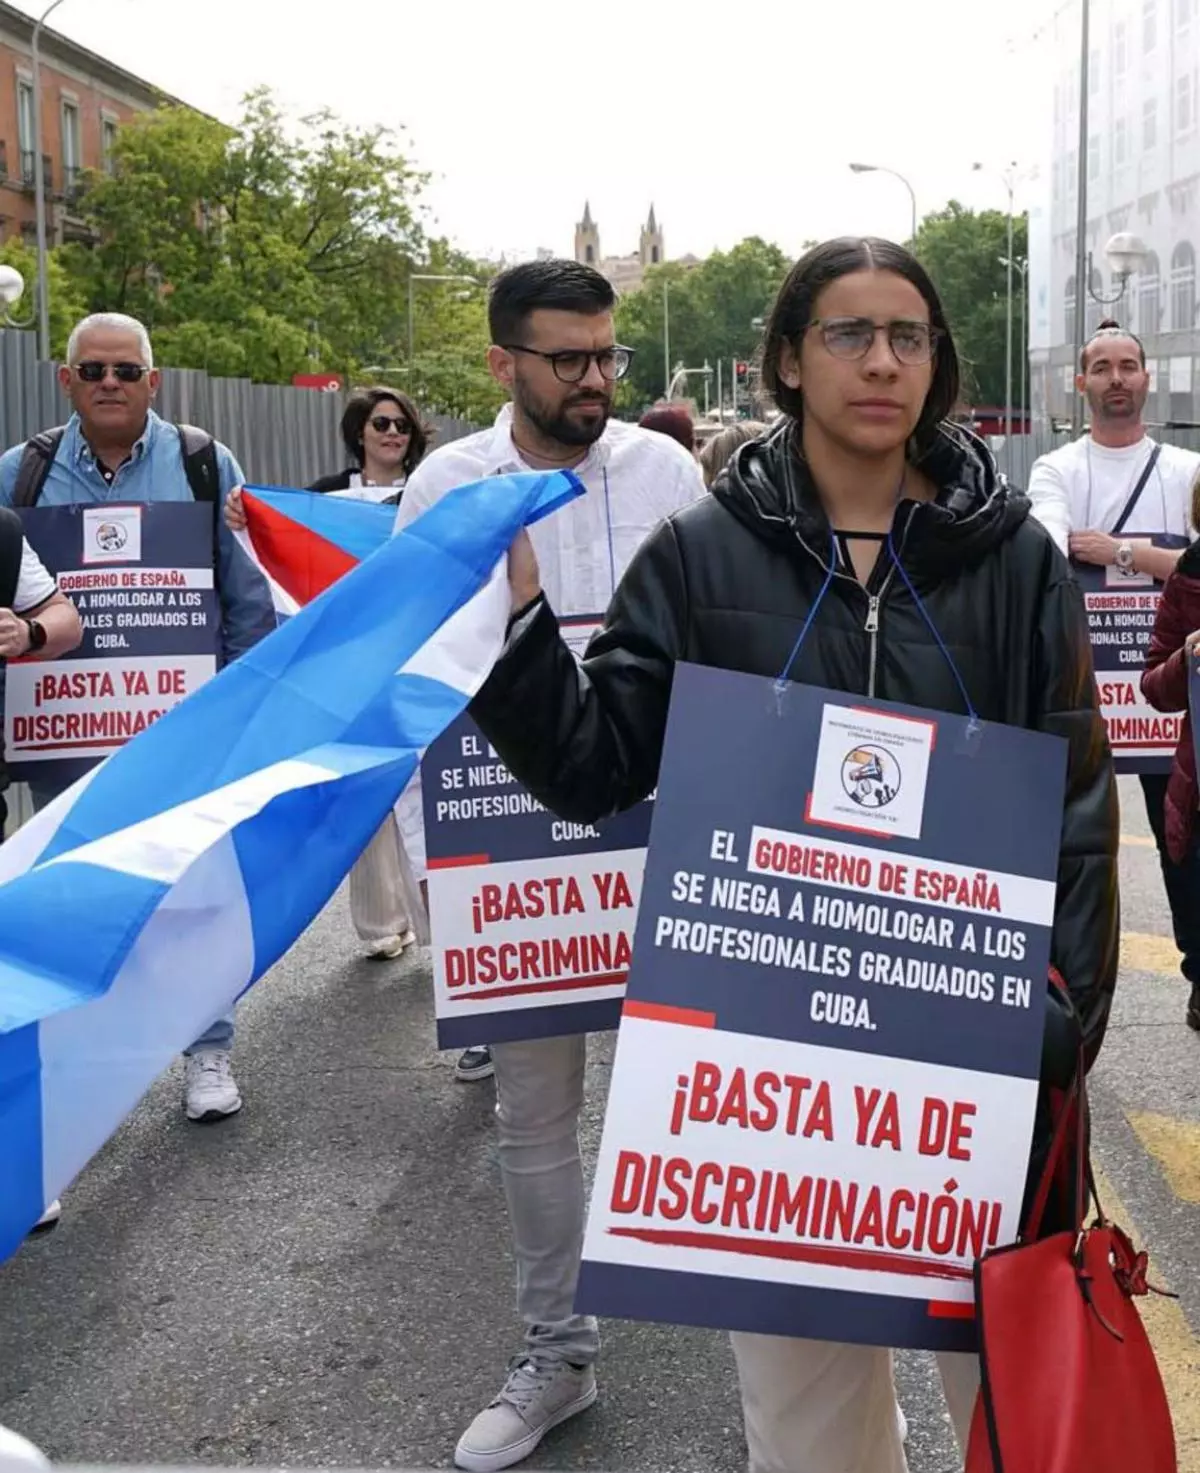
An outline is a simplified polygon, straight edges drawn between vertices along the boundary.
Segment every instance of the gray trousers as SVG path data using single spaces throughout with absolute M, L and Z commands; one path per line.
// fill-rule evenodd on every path
M 529 1348 L 548 1351 L 576 1364 L 592 1362 L 600 1350 L 597 1320 L 572 1312 L 579 1269 L 585 1221 L 584 1181 L 577 1126 L 583 1099 L 586 1040 L 583 1035 L 494 1045 L 498 1148 L 511 1225 L 517 1269 L 517 1303 Z

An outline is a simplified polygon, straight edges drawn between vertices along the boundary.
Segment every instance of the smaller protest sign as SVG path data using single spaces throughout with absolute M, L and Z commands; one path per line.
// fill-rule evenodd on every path
M 1118 773 L 1166 773 L 1179 738 L 1181 718 L 1178 714 L 1156 712 L 1145 700 L 1139 687 L 1163 586 L 1148 575 L 1124 572 L 1115 566 L 1072 565 L 1083 592 L 1100 703 Z M 1127 540 L 1169 549 L 1186 546 L 1186 539 L 1176 536 L 1129 536 Z
M 160 502 L 138 505 L 37 507 L 21 511 L 26 537 L 80 613 L 85 633 L 81 647 L 53 661 L 10 661 L 5 675 L 4 736 L 8 769 L 15 779 L 70 782 L 152 723 L 215 674 L 220 629 L 212 560 L 214 508 L 189 502 Z
M 625 991 L 652 807 L 650 801 L 601 824 L 582 824 L 558 818 L 519 785 L 469 717 L 461 717 L 428 749 L 421 763 L 438 1040 L 442 1049 L 615 1028 Z M 598 623 L 596 615 L 560 621 L 565 641 L 580 654 Z

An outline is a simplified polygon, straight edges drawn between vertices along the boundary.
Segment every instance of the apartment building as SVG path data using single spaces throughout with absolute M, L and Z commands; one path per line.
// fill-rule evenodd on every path
M 1158 422 L 1200 420 L 1200 336 L 1196 275 L 1200 235 L 1200 0 L 1091 0 L 1087 79 L 1086 246 L 1091 256 L 1086 326 L 1110 315 L 1137 332 L 1145 344 L 1153 378 L 1147 417 Z M 1080 7 L 1064 5 L 1049 26 L 1046 44 L 1052 48 L 1053 109 L 1046 154 L 1039 169 L 1042 197 L 1031 202 L 1029 279 L 1031 374 L 1034 414 L 1061 419 L 1071 414 L 1074 362 L 1081 55 Z M 1149 248 L 1141 269 L 1123 283 L 1114 278 L 1105 260 L 1105 244 L 1118 232 L 1131 232 Z

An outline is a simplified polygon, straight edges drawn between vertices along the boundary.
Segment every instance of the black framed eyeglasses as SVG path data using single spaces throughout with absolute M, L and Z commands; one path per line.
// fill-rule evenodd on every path
M 384 415 L 373 415 L 370 420 L 370 424 L 377 433 L 384 434 L 394 426 L 396 433 L 400 435 L 411 434 L 413 428 L 409 420 L 402 416 L 393 417 Z
M 833 317 L 815 319 L 808 324 L 809 328 L 817 328 L 824 346 L 831 356 L 844 361 L 860 360 L 869 353 L 878 333 L 884 332 L 893 356 L 902 366 L 917 366 L 930 363 L 943 330 L 918 320 L 896 319 L 880 323 L 864 317 Z
M 628 372 L 635 350 L 617 345 L 593 351 L 575 350 L 544 351 L 520 345 L 501 345 L 506 351 L 536 356 L 550 363 L 556 378 L 562 383 L 578 384 L 586 377 L 594 361 L 606 382 L 614 382 L 624 378 Z
M 121 362 L 114 364 L 91 360 L 86 360 L 74 365 L 74 370 L 82 381 L 90 383 L 98 383 L 104 380 L 106 374 L 110 369 L 116 379 L 125 383 L 136 383 L 151 370 L 141 364 L 130 362 Z

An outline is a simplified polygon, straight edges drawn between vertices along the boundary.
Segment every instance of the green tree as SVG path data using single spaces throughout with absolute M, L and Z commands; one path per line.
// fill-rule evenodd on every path
M 1008 253 L 1008 215 L 999 211 L 972 212 L 953 200 L 942 210 L 926 216 L 918 229 L 914 251 L 930 274 L 941 296 L 963 367 L 963 400 L 969 404 L 1000 405 L 1004 404 L 1007 301 L 1007 271 L 1002 263 Z M 1014 270 L 1013 373 L 1015 394 L 1019 392 L 1019 375 L 1021 279 Z M 1027 258 L 1027 217 L 1022 215 L 1014 219 L 1013 258 L 1018 262 Z
M 664 358 L 664 284 L 667 288 L 671 366 L 695 368 L 708 362 L 714 371 L 711 387 L 715 402 L 715 368 L 718 360 L 749 359 L 756 353 L 762 331 L 753 324 L 767 313 L 789 267 L 790 261 L 779 248 L 752 236 L 725 252 L 715 252 L 692 269 L 673 261 L 648 270 L 643 288 L 621 300 L 617 314 L 618 338 L 637 352 L 621 398 L 625 409 L 638 410 L 662 395 L 666 381 Z M 689 392 L 702 396 L 702 381 L 692 378 Z
M 474 260 L 451 247 L 445 240 L 430 241 L 427 261 L 419 270 L 424 274 L 472 278 L 473 282 L 415 282 L 412 298 L 414 358 L 405 385 L 424 409 L 483 423 L 490 422 L 506 397 L 486 368 L 486 353 L 491 340 L 487 320 L 487 285 L 496 268 Z M 405 299 L 403 330 L 407 336 L 407 303 Z
M 250 94 L 236 129 L 181 107 L 165 107 L 138 117 L 120 130 L 114 151 L 114 172 L 90 175 L 81 208 L 99 238 L 93 247 L 72 247 L 67 261 L 91 308 L 128 311 L 147 322 L 164 363 L 281 382 L 315 365 L 352 372 L 357 364 L 392 356 L 397 335 L 396 312 L 408 273 L 422 257 L 425 239 L 415 211 L 423 182 L 384 128 L 347 128 L 326 111 L 304 119 L 293 132 L 267 91 Z
M 63 358 L 70 329 L 87 310 L 86 300 L 78 283 L 65 268 L 56 251 L 50 251 L 47 260 L 47 271 L 50 306 L 49 320 L 51 353 L 56 358 Z M 37 299 L 37 257 L 34 249 L 15 237 L 0 247 L 0 263 L 15 268 L 25 280 L 25 292 L 11 314 L 20 322 L 28 321 L 32 330 L 36 325 Z

